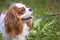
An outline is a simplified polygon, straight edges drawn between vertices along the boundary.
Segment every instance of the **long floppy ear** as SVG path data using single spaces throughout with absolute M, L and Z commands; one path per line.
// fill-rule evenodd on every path
M 7 13 L 5 17 L 5 22 L 4 20 L 5 24 L 6 32 L 7 33 L 14 36 L 21 34 L 23 30 L 22 24 L 22 20 L 21 22 L 20 18 L 17 17 L 17 12 L 16 14 L 15 9 L 10 9 Z

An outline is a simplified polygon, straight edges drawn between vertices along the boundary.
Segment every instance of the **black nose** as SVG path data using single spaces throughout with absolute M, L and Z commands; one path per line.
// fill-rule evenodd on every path
M 32 11 L 32 8 L 29 8 L 29 11 Z

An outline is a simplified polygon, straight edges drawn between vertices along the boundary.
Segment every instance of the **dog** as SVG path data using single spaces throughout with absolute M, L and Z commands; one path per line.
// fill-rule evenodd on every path
M 32 8 L 27 7 L 25 4 L 19 3 L 15 3 L 11 4 L 11 5 L 8 10 L 1 13 L 0 18 L 0 30 L 2 34 L 3 40 L 26 40 L 25 37 L 28 36 L 30 31 L 32 27 L 33 13 L 33 12 Z

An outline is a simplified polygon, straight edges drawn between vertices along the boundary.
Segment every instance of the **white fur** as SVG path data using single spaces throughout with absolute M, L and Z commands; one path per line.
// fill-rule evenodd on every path
M 13 6 L 15 6 L 19 8 L 22 7 L 26 7 L 24 4 L 20 3 L 16 3 L 12 4 L 10 8 Z
M 25 5 L 21 3 L 16 3 L 18 4 L 15 4 L 18 8 L 23 7 L 25 7 Z
M 23 30 L 22 34 L 18 36 L 19 38 L 19 40 L 25 40 L 25 35 L 26 37 L 29 33 L 29 29 L 27 25 L 26 24 L 25 22 L 23 25 Z
M 3 12 L 0 16 L 0 32 L 3 33 L 5 32 L 4 22 L 4 18 L 6 14 L 3 14 Z

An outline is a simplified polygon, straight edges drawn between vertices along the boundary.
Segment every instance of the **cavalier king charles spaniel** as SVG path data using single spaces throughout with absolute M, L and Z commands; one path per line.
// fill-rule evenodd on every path
M 32 23 L 33 15 L 32 16 L 33 13 L 32 8 L 29 8 L 25 5 L 21 3 L 13 3 L 10 7 L 8 11 L 6 11 L 6 10 L 1 13 L 0 18 L 0 31 L 2 32 L 3 40 L 25 40 L 25 37 L 29 34 L 29 30 L 30 31 L 32 27 Z

